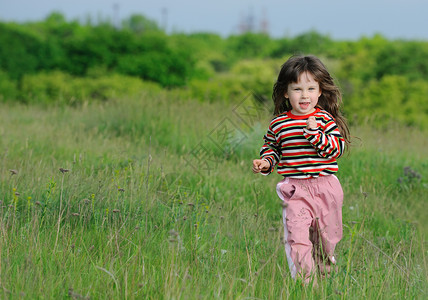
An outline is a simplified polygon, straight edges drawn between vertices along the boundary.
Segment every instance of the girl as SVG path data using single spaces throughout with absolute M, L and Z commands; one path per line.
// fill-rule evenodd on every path
M 276 165 L 278 174 L 285 176 L 277 185 L 277 193 L 283 201 L 283 215 L 285 247 L 289 268 L 293 279 L 298 273 L 307 284 L 317 268 L 322 275 L 329 274 L 331 265 L 336 263 L 333 253 L 336 245 L 342 238 L 342 214 L 343 192 L 339 181 L 334 174 L 339 170 L 336 159 L 340 157 L 349 143 L 349 129 L 339 109 L 341 102 L 341 94 L 323 63 L 315 56 L 293 56 L 283 65 L 273 89 L 274 113 L 276 117 L 272 120 L 264 138 L 265 142 L 260 151 L 261 158 L 253 161 L 252 172 L 266 175 L 270 174 Z

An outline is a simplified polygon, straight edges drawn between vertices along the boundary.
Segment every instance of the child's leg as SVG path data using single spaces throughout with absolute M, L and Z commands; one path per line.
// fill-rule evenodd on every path
M 322 204 L 319 206 L 320 212 L 318 213 L 319 217 L 316 221 L 317 250 L 314 254 L 315 260 L 322 275 L 328 275 L 332 269 L 332 265 L 336 264 L 334 256 L 334 250 L 337 243 L 342 239 L 342 215 L 343 193 L 339 180 L 334 176 L 327 176 L 324 184 L 319 186 L 317 203 Z
M 286 205 L 283 210 L 284 236 L 286 242 L 285 247 L 288 262 L 291 274 L 294 279 L 297 274 L 300 274 L 305 282 L 310 282 L 314 267 L 314 261 L 312 257 L 312 243 L 309 238 L 309 229 L 311 225 L 313 217 L 310 204 L 305 200 L 308 197 L 307 192 L 298 185 L 290 184 L 283 181 L 277 187 L 278 194 L 284 201 Z
M 305 281 L 309 281 L 314 268 L 314 262 L 312 256 L 312 249 L 313 247 L 308 234 L 312 218 L 309 210 L 302 205 L 293 201 L 285 210 L 286 219 L 285 220 L 284 227 L 288 234 L 286 241 L 290 248 L 289 255 L 295 266 L 296 270 L 296 274 L 300 274 Z
M 322 236 L 320 231 L 320 227 L 318 223 L 318 219 L 315 219 L 312 225 L 310 232 L 310 239 L 313 244 L 313 248 L 312 255 L 315 263 L 321 276 L 326 276 L 328 277 L 336 261 L 331 261 L 328 255 L 325 251 L 322 241 Z M 330 257 L 333 258 L 333 256 Z

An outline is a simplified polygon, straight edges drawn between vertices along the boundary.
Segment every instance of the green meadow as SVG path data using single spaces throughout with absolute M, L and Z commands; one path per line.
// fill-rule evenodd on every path
M 242 102 L 228 103 L 189 100 L 166 90 L 103 102 L 97 101 L 76 106 L 6 103 L 0 104 L 0 298 L 7 299 L 427 299 L 427 225 L 428 161 L 426 157 L 428 142 L 426 129 L 390 123 L 386 126 L 372 126 L 373 119 L 352 123 L 353 142 L 349 152 L 339 159 L 340 169 L 338 176 L 346 193 L 343 210 L 344 236 L 337 248 L 338 269 L 330 278 L 321 280 L 318 287 L 304 286 L 290 278 L 284 250 L 280 202 L 274 187 L 281 178 L 276 174 L 265 176 L 251 174 L 251 160 L 257 158 L 263 135 L 271 117 L 266 104 L 258 104 L 249 93 L 240 95 Z

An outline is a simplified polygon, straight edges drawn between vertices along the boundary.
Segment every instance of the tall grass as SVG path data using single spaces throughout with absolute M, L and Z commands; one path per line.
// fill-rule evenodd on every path
M 266 177 L 253 175 L 250 171 L 251 160 L 256 157 L 269 115 L 261 114 L 251 126 L 244 126 L 233 112 L 237 107 L 178 100 L 170 92 L 73 108 L 3 105 L 0 110 L 0 198 L 1 202 L 0 217 L 0 293 L 2 298 L 89 299 L 111 298 L 130 299 L 272 299 L 277 298 L 424 299 L 427 291 L 426 224 L 427 161 L 424 156 L 427 140 L 423 132 L 413 128 L 391 128 L 382 132 L 372 130 L 367 124 L 351 131 L 359 137 L 348 156 L 341 158 L 339 175 L 346 195 L 344 207 L 344 238 L 337 247 L 338 271 L 315 287 L 302 285 L 290 278 L 283 248 L 280 202 L 273 189 L 280 178 L 275 174 Z M 224 124 L 232 134 L 219 145 L 217 137 Z M 205 166 L 204 156 L 209 158 L 210 164 Z

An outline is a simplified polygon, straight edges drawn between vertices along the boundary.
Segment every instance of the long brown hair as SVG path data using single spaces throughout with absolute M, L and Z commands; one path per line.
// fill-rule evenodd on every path
M 309 55 L 311 56 L 293 56 L 286 61 L 282 66 L 276 82 L 274 85 L 272 97 L 275 106 L 274 111 L 274 115 L 278 115 L 284 112 L 291 111 L 292 109 L 289 99 L 285 98 L 285 93 L 290 83 L 297 83 L 300 75 L 305 72 L 310 72 L 319 85 L 322 93 L 318 100 L 318 107 L 330 113 L 334 118 L 341 134 L 345 140 L 347 147 L 350 143 L 350 134 L 346 119 L 341 112 L 340 107 L 342 103 L 342 96 L 340 90 L 335 84 L 333 79 L 324 64 L 317 57 Z

